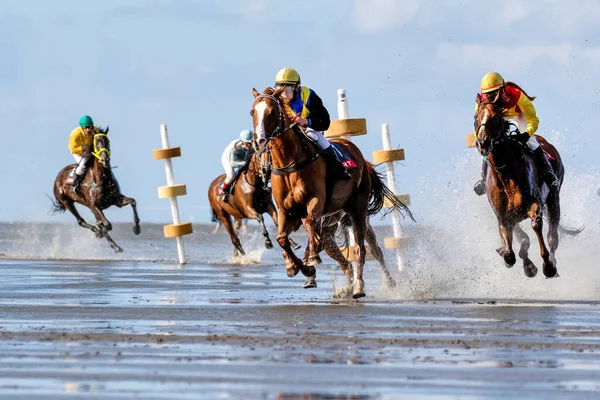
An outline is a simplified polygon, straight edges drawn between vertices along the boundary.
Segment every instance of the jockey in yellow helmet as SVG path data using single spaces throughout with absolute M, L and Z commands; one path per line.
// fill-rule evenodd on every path
M 339 164 L 336 169 L 339 171 L 338 177 L 343 180 L 351 179 L 351 176 L 338 158 L 336 153 L 330 143 L 325 137 L 323 132 L 329 128 L 330 122 L 330 116 L 321 99 L 315 91 L 305 86 L 301 86 L 301 81 L 300 76 L 297 71 L 291 68 L 283 68 L 276 74 L 275 81 L 275 89 L 285 88 L 281 95 L 283 100 L 291 109 L 295 114 L 291 119 L 296 124 L 302 127 L 305 134 L 312 142 L 317 144 L 324 154 L 328 156 Z
M 480 87 L 481 91 L 478 95 L 482 101 L 492 101 L 497 97 L 506 119 L 514 120 L 520 132 L 528 134 L 529 138 L 526 143 L 533 155 L 535 161 L 542 172 L 543 179 L 551 191 L 558 188 L 560 183 L 534 134 L 538 128 L 539 120 L 536 114 L 535 108 L 532 101 L 536 98 L 527 94 L 523 89 L 513 82 L 505 82 L 504 78 L 498 73 L 494 72 L 489 72 L 482 78 Z M 482 165 L 481 180 L 475 184 L 474 191 L 479 195 L 483 195 L 486 191 L 487 163 L 484 158 Z M 475 112 L 477 112 L 478 106 L 476 103 Z

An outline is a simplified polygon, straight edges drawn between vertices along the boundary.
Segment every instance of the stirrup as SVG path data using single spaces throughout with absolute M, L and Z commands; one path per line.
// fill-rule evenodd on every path
M 479 196 L 481 196 L 486 193 L 486 186 L 484 181 L 482 180 L 480 180 L 476 182 L 473 188 L 474 192 Z

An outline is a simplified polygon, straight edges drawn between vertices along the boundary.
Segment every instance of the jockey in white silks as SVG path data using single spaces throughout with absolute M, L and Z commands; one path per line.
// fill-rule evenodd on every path
M 241 130 L 239 138 L 232 141 L 225 149 L 222 155 L 221 160 L 223 166 L 226 174 L 226 178 L 220 188 L 221 201 L 227 202 L 231 184 L 235 179 L 240 168 L 244 166 L 253 153 L 252 142 L 253 130 Z

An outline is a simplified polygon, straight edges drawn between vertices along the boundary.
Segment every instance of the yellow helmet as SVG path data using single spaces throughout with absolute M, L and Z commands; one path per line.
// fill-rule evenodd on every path
M 481 81 L 481 93 L 488 93 L 496 90 L 502 87 L 505 83 L 504 79 L 499 73 L 495 72 L 492 72 L 485 74 Z
M 301 81 L 300 76 L 297 71 L 291 68 L 282 68 L 277 74 L 275 78 L 275 84 L 289 84 L 300 85 Z

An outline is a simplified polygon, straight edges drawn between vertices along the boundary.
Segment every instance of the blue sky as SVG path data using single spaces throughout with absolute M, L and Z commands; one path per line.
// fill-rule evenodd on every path
M 535 95 L 541 134 L 559 131 L 579 144 L 566 161 L 568 169 L 579 170 L 598 163 L 600 80 L 600 3 L 593 0 L 554 1 L 402 0 L 235 0 L 179 1 L 106 0 L 102 2 L 23 0 L 3 3 L 0 9 L 0 120 L 2 125 L 3 155 L 0 160 L 5 193 L 13 191 L 0 202 L 0 220 L 68 221 L 72 216 L 59 217 L 48 214 L 53 181 L 58 171 L 72 160 L 67 147 L 68 136 L 82 114 L 90 114 L 99 125 L 111 125 L 112 163 L 124 194 L 137 198 L 142 221 L 170 221 L 169 201 L 157 199 L 156 187 L 166 185 L 163 163 L 152 159 L 152 150 L 160 147 L 159 125 L 167 122 L 173 146 L 181 146 L 183 158 L 174 160 L 176 182 L 188 184 L 188 195 L 179 199 L 183 221 L 207 222 L 209 215 L 206 193 L 211 180 L 222 172 L 219 158 L 225 145 L 251 124 L 252 87 L 261 91 L 270 84 L 280 67 L 296 67 L 306 84 L 319 94 L 335 119 L 337 88 L 347 89 L 351 117 L 366 117 L 370 134 L 354 139 L 367 156 L 381 148 L 381 123 L 390 123 L 393 145 L 405 148 L 407 160 L 397 167 L 399 192 L 411 194 L 414 212 L 419 217 L 431 206 L 423 182 L 457 166 L 457 159 L 479 157 L 473 149 L 465 149 L 465 133 L 472 129 L 473 100 L 483 73 L 497 71 Z M 130 221 L 130 210 L 113 209 L 106 214 L 113 221 Z M 474 181 L 480 173 L 476 167 L 459 173 Z

